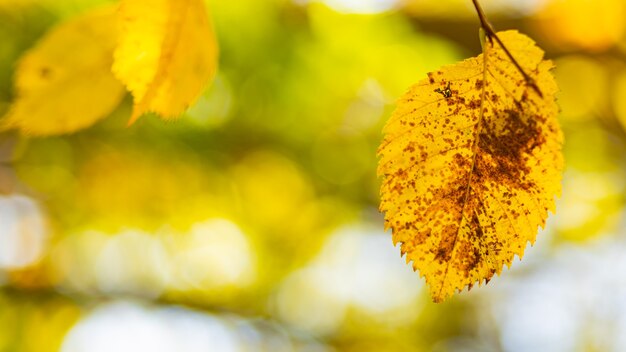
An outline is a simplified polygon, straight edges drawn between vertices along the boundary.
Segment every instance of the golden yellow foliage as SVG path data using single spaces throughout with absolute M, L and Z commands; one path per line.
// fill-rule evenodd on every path
M 622 0 L 599 0 L 595 1 L 581 0 L 553 0 L 547 2 L 545 6 L 540 10 L 533 20 L 540 29 L 539 33 L 545 37 L 554 46 L 566 51 L 576 51 L 582 49 L 588 51 L 604 51 L 616 45 L 624 36 L 626 28 L 626 3 Z
M 2 129 L 16 128 L 25 133 L 33 135 L 51 135 L 73 132 L 89 126 L 107 115 L 119 104 L 124 94 L 124 88 L 111 72 L 113 53 L 116 44 L 115 29 L 115 9 L 108 7 L 84 14 L 53 29 L 33 48 L 21 58 L 15 74 L 16 98 L 2 122 Z
M 217 66 L 217 42 L 203 0 L 123 0 L 119 12 L 121 23 L 120 41 L 114 56 L 113 72 L 127 87 L 132 93 L 134 98 L 134 107 L 130 123 L 149 110 L 165 117 L 175 117 L 181 114 L 196 100 L 213 77 Z
M 543 51 L 529 38 L 515 31 L 505 31 L 497 34 L 524 70 L 540 89 L 540 93 L 533 89 L 495 41 L 485 43 L 483 54 L 428 74 L 428 78 L 415 85 L 399 100 L 397 108 L 384 128 L 385 137 L 378 151 L 380 157 L 378 171 L 383 178 L 380 210 L 385 212 L 385 228 L 392 228 L 394 243 L 401 243 L 401 251 L 427 281 L 434 302 L 441 302 L 466 286 L 489 281 L 493 275 L 501 272 L 504 264 L 510 266 L 515 255 L 521 257 L 528 241 L 534 243 L 539 226 L 544 226 L 549 211 L 555 211 L 554 195 L 560 195 L 562 171 L 564 164 L 561 150 L 563 139 L 557 119 L 558 109 L 554 97 L 557 87 L 550 70 L 553 66 L 551 61 L 543 60 Z

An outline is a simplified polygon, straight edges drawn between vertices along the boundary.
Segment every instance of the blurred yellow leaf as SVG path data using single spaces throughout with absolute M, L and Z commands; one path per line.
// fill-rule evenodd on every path
M 124 88 L 111 73 L 112 57 L 116 42 L 114 21 L 115 13 L 114 8 L 108 7 L 90 12 L 64 23 L 53 29 L 33 48 L 22 57 L 17 67 L 15 83 L 17 97 L 2 122 L 2 129 L 15 128 L 30 135 L 51 135 L 73 132 L 90 126 L 100 119 L 108 115 L 120 102 L 124 93 Z
M 614 86 L 616 87 L 612 90 L 613 94 L 612 99 L 613 104 L 613 108 L 618 119 L 621 123 L 625 131 L 626 129 L 626 100 L 623 98 L 626 97 L 626 69 L 616 75 Z
M 401 251 L 427 281 L 434 301 L 441 302 L 459 290 L 500 273 L 504 264 L 510 265 L 516 254 L 521 257 L 528 241 L 533 243 L 539 226 L 544 226 L 548 210 L 555 211 L 554 196 L 560 194 L 563 164 L 561 131 L 556 118 L 558 110 L 554 97 L 557 87 L 550 70 L 553 62 L 543 60 L 543 51 L 529 38 L 515 31 L 497 33 L 517 61 L 539 88 L 541 95 L 530 86 L 499 45 L 486 42 L 483 54 L 428 74 L 428 78 L 415 85 L 400 99 L 396 110 L 384 128 L 385 137 L 378 151 L 380 158 L 378 172 L 384 179 L 381 189 L 381 211 L 385 211 L 386 228 L 393 228 L 393 243 L 401 242 Z
M 123 0 L 120 9 L 121 28 L 120 41 L 114 56 L 113 72 L 127 87 L 132 93 L 134 98 L 134 107 L 130 124 L 147 111 L 155 112 L 166 118 L 179 116 L 196 100 L 213 77 L 217 66 L 217 42 L 203 0 Z
M 567 55 L 559 58 L 556 62 L 557 69 L 555 71 L 556 80 L 560 89 L 557 95 L 561 112 L 561 119 L 569 121 L 580 121 L 597 119 L 597 115 L 606 110 L 607 104 L 611 97 L 607 92 L 609 85 L 609 66 L 598 60 L 579 55 Z M 580 82 L 585 82 L 585 89 L 581 91 L 580 86 Z
M 622 0 L 598 0 L 594 1 L 584 0 L 551 0 L 546 3 L 541 11 L 537 14 L 535 23 L 540 29 L 539 33 L 562 50 L 576 50 L 581 49 L 589 51 L 603 51 L 612 47 L 623 37 L 626 26 L 626 3 Z

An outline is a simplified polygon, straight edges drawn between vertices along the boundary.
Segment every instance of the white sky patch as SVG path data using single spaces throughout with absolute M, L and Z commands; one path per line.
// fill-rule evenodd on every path
M 292 334 L 273 322 L 260 318 L 246 318 L 232 314 L 214 314 L 173 306 L 158 306 L 129 301 L 119 301 L 100 305 L 87 314 L 72 327 L 65 337 L 59 352 L 220 352 L 261 351 L 296 351 L 323 352 L 332 351 L 328 346 L 300 333 Z
M 173 286 L 179 289 L 197 289 L 206 290 L 217 289 L 230 286 L 241 287 L 249 286 L 255 279 L 255 264 L 254 252 L 246 236 L 236 224 L 224 219 L 212 219 L 207 221 L 195 224 L 188 233 L 182 238 L 180 246 L 173 256 Z
M 154 298 L 170 290 L 180 291 L 195 290 L 206 292 L 229 289 L 242 289 L 254 283 L 256 276 L 256 256 L 248 238 L 235 223 L 225 219 L 216 218 L 196 223 L 185 233 L 174 232 L 166 225 L 162 231 L 150 233 L 137 229 L 126 229 L 114 234 L 107 234 L 95 231 L 89 231 L 73 234 L 60 241 L 52 252 L 53 264 L 59 276 L 64 278 L 63 285 L 71 289 L 89 292 L 93 291 L 112 295 L 125 294 L 137 295 L 146 298 Z M 0 257 L 3 250 L 8 251 L 7 247 L 0 247 Z M 0 212 L 3 205 L 0 198 Z
M 102 292 L 119 294 L 124 293 L 138 294 L 147 297 L 157 297 L 164 291 L 170 275 L 168 256 L 163 244 L 156 238 L 150 234 L 137 230 L 126 230 L 108 240 L 106 244 L 100 253 L 95 265 L 97 278 L 99 287 Z
M 370 14 L 388 11 L 394 9 L 399 4 L 400 0 L 317 0 L 319 2 L 322 2 L 337 11 L 347 13 L 353 13 Z M 315 1 L 315 0 L 294 0 L 297 3 L 303 4 Z
M 623 274 L 626 270 L 626 240 L 609 236 L 596 242 L 583 243 L 579 246 L 563 244 L 553 256 L 534 263 L 535 269 L 520 272 L 516 277 L 500 281 L 498 285 L 483 291 L 485 307 L 477 311 L 490 311 L 501 333 L 502 345 L 506 351 L 571 351 L 585 349 L 608 351 L 626 351 L 626 278 Z
M 43 254 L 48 242 L 48 231 L 44 217 L 38 205 L 31 199 L 21 195 L 11 195 L 9 196 L 0 196 L 0 269 L 16 269 L 25 267 L 38 261 Z
M 394 248 L 388 235 L 381 231 L 352 225 L 339 230 L 329 238 L 319 254 L 310 264 L 290 275 L 281 286 L 276 297 L 276 306 L 279 316 L 290 323 L 318 334 L 329 333 L 343 322 L 345 314 L 350 307 L 357 309 L 374 319 L 389 324 L 404 324 L 412 321 L 422 306 L 418 297 L 423 286 L 417 275 L 412 269 L 400 256 L 399 248 Z
M 103 306 L 97 309 L 74 326 L 67 334 L 61 348 L 61 352 L 111 352 L 135 352 L 139 351 L 162 352 L 203 352 L 210 351 L 235 352 L 241 350 L 236 338 L 227 325 L 212 317 L 198 313 L 179 309 L 150 309 L 129 303 L 123 302 Z

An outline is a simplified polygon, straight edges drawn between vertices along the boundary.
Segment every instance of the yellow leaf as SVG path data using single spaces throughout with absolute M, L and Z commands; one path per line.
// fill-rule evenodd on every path
M 428 74 L 428 78 L 415 85 L 399 100 L 397 108 L 384 128 L 385 137 L 378 151 L 380 157 L 378 171 L 383 178 L 380 210 L 385 212 L 385 228 L 392 228 L 394 243 L 401 243 L 401 252 L 426 279 L 434 302 L 441 302 L 466 286 L 487 282 L 506 265 L 510 266 L 515 255 L 521 257 L 528 241 L 534 243 L 539 226 L 544 227 L 549 210 L 555 212 L 554 197 L 560 195 L 562 171 L 564 162 L 561 150 L 563 139 L 557 119 L 558 109 L 554 97 L 557 87 L 550 70 L 553 66 L 551 61 L 543 60 L 543 51 L 529 38 L 515 31 L 505 31 L 497 34 L 524 70 L 535 82 L 541 94 L 531 87 L 497 43 L 485 42 L 483 54 Z
M 134 122 L 142 114 L 149 111 L 155 112 L 165 117 L 175 117 L 183 113 L 200 95 L 202 91 L 213 78 L 217 67 L 217 44 L 203 0 L 122 0 L 120 10 L 121 28 L 120 41 L 114 56 L 113 72 L 127 87 L 132 93 L 134 98 L 134 107 L 130 123 Z
M 114 21 L 115 17 L 115 8 L 108 7 L 87 13 L 60 25 L 46 34 L 35 47 L 30 50 L 20 59 L 16 72 L 16 98 L 2 122 L 2 129 L 16 128 L 25 133 L 33 135 L 52 135 L 72 132 L 88 127 L 109 114 L 120 102 L 124 94 L 124 86 L 111 74 L 112 57 L 116 42 Z

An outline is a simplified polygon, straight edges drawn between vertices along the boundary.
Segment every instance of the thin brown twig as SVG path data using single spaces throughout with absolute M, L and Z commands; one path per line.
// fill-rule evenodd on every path
M 497 40 L 496 41 L 506 54 L 511 61 L 522 75 L 528 84 L 538 93 L 541 98 L 543 95 L 533 79 L 527 74 L 503 43 L 497 35 L 493 27 L 489 22 L 482 8 L 477 0 L 472 0 L 475 8 L 477 12 L 481 25 L 484 30 L 487 37 L 493 46 L 493 39 Z

